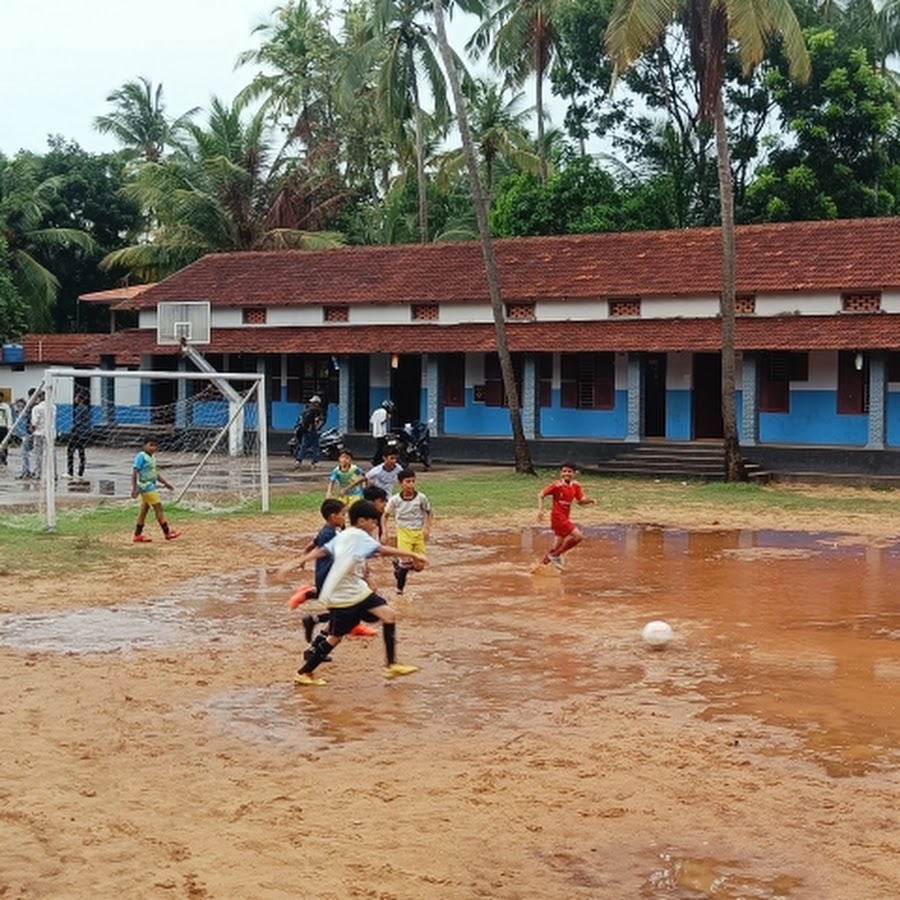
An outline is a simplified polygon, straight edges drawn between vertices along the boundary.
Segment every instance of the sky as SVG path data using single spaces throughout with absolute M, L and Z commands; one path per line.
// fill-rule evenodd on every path
M 113 0 L 8 0 L 4 4 L 0 34 L 0 152 L 9 158 L 21 149 L 45 153 L 48 135 L 60 134 L 93 154 L 119 149 L 113 138 L 93 129 L 94 118 L 113 110 L 106 97 L 123 84 L 143 76 L 162 88 L 166 114 L 171 120 L 194 107 L 208 109 L 210 97 L 216 96 L 228 102 L 252 79 L 253 66 L 234 69 L 239 53 L 259 46 L 261 36 L 252 34 L 255 26 L 268 21 L 279 0 L 156 0 L 143 4 Z M 462 25 L 456 17 L 448 26 L 452 43 L 461 46 L 468 34 L 455 41 L 453 31 Z
M 94 118 L 112 111 L 106 97 L 125 82 L 144 76 L 162 88 L 166 114 L 173 119 L 194 106 L 207 108 L 213 94 L 229 102 L 252 77 L 252 65 L 233 70 L 239 53 L 259 46 L 259 36 L 251 34 L 255 26 L 267 21 L 280 0 L 153 0 L 147 4 L 118 0 L 6 0 L 0 26 L 0 152 L 9 157 L 21 149 L 45 152 L 49 133 L 74 139 L 89 153 L 118 150 L 117 142 L 93 129 Z

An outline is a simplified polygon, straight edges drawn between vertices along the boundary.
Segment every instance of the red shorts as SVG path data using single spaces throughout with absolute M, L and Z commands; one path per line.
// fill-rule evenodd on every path
M 575 530 L 576 526 L 569 518 L 555 517 L 551 517 L 550 525 L 554 534 L 559 537 L 566 537 Z

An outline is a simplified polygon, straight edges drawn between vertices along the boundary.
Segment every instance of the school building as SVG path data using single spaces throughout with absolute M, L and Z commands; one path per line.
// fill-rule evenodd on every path
M 414 419 L 432 420 L 434 455 L 448 459 L 510 459 L 511 431 L 496 351 L 495 331 L 480 243 L 462 243 L 211 254 L 156 285 L 83 297 L 137 313 L 139 326 L 92 338 L 93 365 L 161 370 L 192 369 L 175 344 L 161 343 L 160 309 L 183 303 L 187 320 L 208 306 L 208 332 L 195 347 L 220 371 L 265 373 L 270 429 L 287 434 L 308 397 L 317 393 L 329 403 L 329 422 L 365 444 L 371 410 L 389 397 L 397 404 L 396 425 Z M 719 306 L 722 272 L 719 228 L 656 232 L 610 233 L 500 240 L 495 242 L 507 332 L 523 409 L 523 424 L 536 461 L 554 463 L 564 454 L 588 466 L 643 442 L 709 442 L 721 437 L 721 330 Z M 748 225 L 737 229 L 737 404 L 740 441 L 745 456 L 770 468 L 782 466 L 900 474 L 900 218 Z M 171 383 L 144 384 L 144 401 L 165 402 Z

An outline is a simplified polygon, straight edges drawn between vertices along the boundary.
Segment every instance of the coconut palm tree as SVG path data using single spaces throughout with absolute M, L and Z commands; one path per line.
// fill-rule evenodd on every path
M 166 118 L 162 83 L 155 88 L 150 80 L 141 76 L 135 81 L 128 81 L 109 95 L 106 100 L 116 107 L 107 115 L 95 117 L 94 123 L 95 129 L 104 134 L 111 134 L 125 147 L 125 152 L 130 158 L 158 162 L 173 133 L 177 133 L 199 109 L 193 108 L 172 123 Z
M 61 178 L 55 177 L 39 180 L 35 158 L 24 152 L 9 161 L 0 155 L 0 233 L 8 248 L 9 267 L 15 288 L 27 307 L 29 329 L 36 332 L 52 330 L 52 313 L 60 288 L 60 282 L 49 268 L 55 250 L 74 248 L 86 252 L 96 252 L 97 247 L 92 237 L 83 231 L 72 228 L 49 228 L 44 226 L 44 218 L 51 208 L 51 202 L 61 183 Z
M 492 200 L 497 165 L 505 163 L 508 168 L 517 171 L 540 172 L 540 161 L 527 130 L 526 121 L 531 111 L 520 109 L 525 95 L 519 91 L 507 99 L 507 86 L 477 78 L 474 83 L 474 95 L 468 106 L 471 131 L 484 172 L 484 186 L 489 208 Z M 445 153 L 440 163 L 442 173 L 452 175 L 465 167 L 465 156 L 463 148 Z
M 544 115 L 543 92 L 544 80 L 556 55 L 559 41 L 556 25 L 560 10 L 572 0 L 494 0 L 492 10 L 466 46 L 476 57 L 489 48 L 489 59 L 498 71 L 504 73 L 511 84 L 519 86 L 532 74 L 535 78 L 535 114 L 537 122 L 537 140 L 541 163 L 540 174 L 542 184 L 546 184 L 548 173 L 547 157 L 544 136 Z
M 731 167 L 724 112 L 723 89 L 727 54 L 733 46 L 747 75 L 763 60 L 770 40 L 780 36 L 791 77 L 797 80 L 807 80 L 810 70 L 810 62 L 798 19 L 786 0 L 616 0 L 606 34 L 606 47 L 614 65 L 614 79 L 633 63 L 643 52 L 664 38 L 670 24 L 677 23 L 686 33 L 699 88 L 699 114 L 706 122 L 714 121 L 715 130 L 721 218 L 723 282 L 720 303 L 722 326 L 722 409 L 726 480 L 740 480 L 745 476 L 738 438 L 735 399 L 735 227 Z
M 329 196 L 324 206 L 316 201 L 315 184 L 310 184 L 307 171 L 289 155 L 290 141 L 276 152 L 272 147 L 261 108 L 245 122 L 243 105 L 237 101 L 229 107 L 213 97 L 208 126 L 186 125 L 186 138 L 177 143 L 171 155 L 160 163 L 144 163 L 126 192 L 145 209 L 151 210 L 156 224 L 146 242 L 109 253 L 100 264 L 105 268 L 124 268 L 144 280 L 156 280 L 182 268 L 208 252 L 269 249 L 330 247 L 343 243 L 340 234 L 318 230 L 334 198 Z
M 501 375 L 507 399 L 513 439 L 516 471 L 525 474 L 535 474 L 522 422 L 520 402 L 511 355 L 509 351 L 505 326 L 505 311 L 501 293 L 500 279 L 488 223 L 488 208 L 481 181 L 474 141 L 471 132 L 460 79 L 461 64 L 449 45 L 444 18 L 443 0 L 431 0 L 438 45 L 452 95 L 466 162 L 477 223 L 481 241 L 493 317 Z
M 372 12 L 374 37 L 361 51 L 361 59 L 366 65 L 359 70 L 375 72 L 376 101 L 386 123 L 393 123 L 400 130 L 406 122 L 414 123 L 417 158 L 417 173 L 420 241 L 425 243 L 429 240 L 426 172 L 425 167 L 425 112 L 423 108 L 423 95 L 430 92 L 432 103 L 431 121 L 441 126 L 449 122 L 449 106 L 447 102 L 445 77 L 434 50 L 437 38 L 428 20 L 429 0 L 375 0 Z M 458 71 L 465 72 L 462 60 L 451 50 Z

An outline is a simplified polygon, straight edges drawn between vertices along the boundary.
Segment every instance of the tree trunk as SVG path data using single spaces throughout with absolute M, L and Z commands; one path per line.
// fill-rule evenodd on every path
M 433 9 L 439 48 L 453 98 L 459 131 L 462 140 L 475 212 L 479 230 L 495 327 L 496 342 L 504 388 L 507 398 L 514 446 L 515 468 L 518 473 L 535 475 L 535 471 L 522 424 L 520 402 L 506 336 L 504 307 L 502 301 L 499 276 L 488 224 L 487 208 L 478 168 L 478 164 L 467 116 L 466 108 L 445 29 L 442 0 L 433 0 Z
M 721 216 L 723 279 L 720 303 L 722 349 L 722 411 L 726 481 L 740 481 L 746 478 L 738 437 L 735 397 L 735 378 L 736 358 L 735 335 L 735 301 L 736 261 L 734 212 L 729 152 L 721 88 L 716 99 L 715 112 L 715 129 Z
M 425 173 L 425 166 L 423 157 L 424 151 L 424 144 L 422 118 L 422 113 L 419 106 L 418 91 L 414 90 L 416 107 L 415 112 L 416 165 L 417 169 L 418 207 L 420 238 L 420 243 L 429 243 L 428 225 L 427 184 Z

